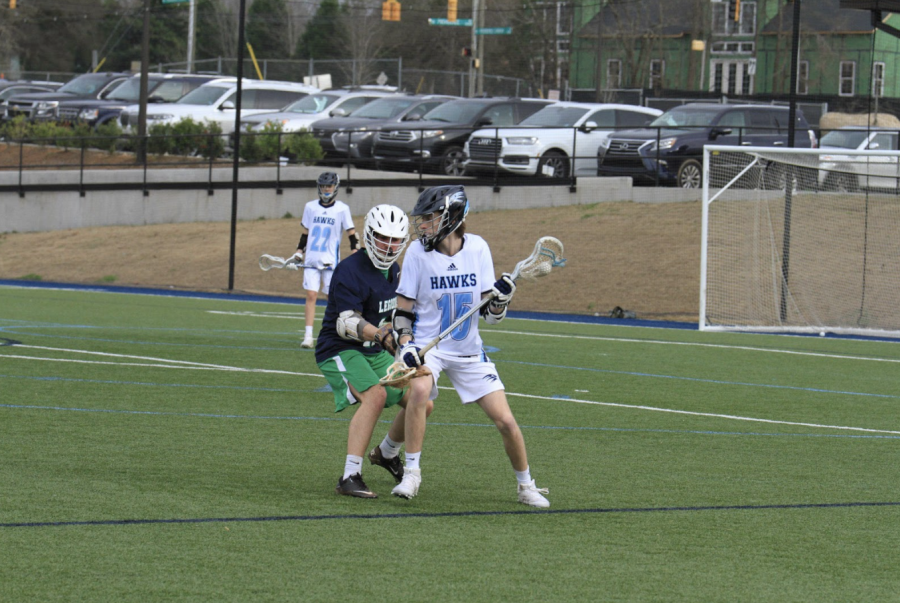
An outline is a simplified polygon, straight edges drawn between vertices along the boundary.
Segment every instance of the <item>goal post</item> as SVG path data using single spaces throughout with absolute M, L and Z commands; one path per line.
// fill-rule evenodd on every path
M 900 337 L 900 151 L 845 151 L 853 154 L 836 156 L 831 149 L 789 149 L 765 147 L 706 146 L 703 153 L 702 232 L 699 326 L 701 330 L 857 334 L 873 336 Z

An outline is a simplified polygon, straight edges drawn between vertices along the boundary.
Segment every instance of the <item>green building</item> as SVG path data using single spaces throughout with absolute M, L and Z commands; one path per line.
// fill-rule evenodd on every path
M 570 65 L 570 86 L 583 99 L 592 93 L 597 100 L 604 99 L 612 90 L 643 89 L 651 92 L 672 91 L 721 94 L 726 96 L 781 95 L 789 94 L 794 5 L 792 0 L 603 0 L 575 6 Z M 877 97 L 900 98 L 900 81 L 898 77 L 900 38 L 874 27 L 870 11 L 839 8 L 840 0 L 802 0 L 800 11 L 800 34 L 797 93 L 812 97 Z M 884 13 L 882 23 L 900 29 L 900 14 Z

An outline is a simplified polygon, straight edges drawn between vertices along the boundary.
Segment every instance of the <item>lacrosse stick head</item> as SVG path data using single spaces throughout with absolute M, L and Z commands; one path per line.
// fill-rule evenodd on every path
M 266 254 L 262 254 L 258 260 L 259 266 L 263 271 L 267 271 L 273 268 L 278 268 L 283 267 L 285 262 L 283 258 L 273 256 Z
M 400 389 L 405 388 L 413 378 L 433 374 L 427 366 L 409 367 L 405 363 L 397 361 L 390 366 L 385 376 L 380 379 L 379 383 L 384 386 L 389 386 Z
M 516 264 L 512 274 L 513 280 L 521 279 L 532 280 L 547 275 L 556 267 L 564 267 L 566 260 L 563 256 L 564 250 L 562 242 L 553 237 L 546 236 L 540 238 L 536 243 L 534 250 L 530 256 Z

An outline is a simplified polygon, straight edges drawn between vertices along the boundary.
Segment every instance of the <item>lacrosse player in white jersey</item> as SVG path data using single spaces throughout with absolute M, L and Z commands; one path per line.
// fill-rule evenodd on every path
M 493 363 L 486 356 L 479 333 L 477 314 L 461 325 L 422 358 L 421 346 L 432 340 L 483 297 L 493 293 L 496 297 L 481 314 L 489 324 L 496 324 L 504 318 L 516 287 L 510 275 L 505 273 L 496 281 L 490 249 L 482 237 L 465 232 L 465 219 L 470 205 L 462 185 L 445 185 L 427 189 L 420 196 L 411 214 L 418 241 L 411 244 L 405 256 L 393 320 L 399 359 L 410 367 L 427 366 L 432 375 L 417 376 L 411 381 L 405 419 L 406 465 L 402 481 L 391 491 L 394 495 L 408 499 L 417 495 L 422 479 L 420 462 L 429 403 L 438 396 L 437 381 L 441 374 L 446 374 L 464 404 L 477 403 L 498 428 L 518 481 L 518 501 L 536 507 L 549 507 L 551 503 L 543 496 L 549 491 L 537 488 L 531 476 L 523 437 L 507 401 L 504 386 Z
M 317 298 L 319 290 L 327 297 L 334 268 L 340 260 L 340 245 L 343 231 L 347 232 L 352 253 L 359 249 L 359 244 L 349 207 L 343 202 L 336 199 L 340 180 L 339 176 L 333 172 L 324 172 L 317 178 L 318 200 L 312 200 L 306 204 L 301 222 L 303 230 L 297 249 L 285 267 L 304 266 L 303 286 L 306 292 L 304 338 L 301 344 L 302 348 L 314 348 L 313 332 Z

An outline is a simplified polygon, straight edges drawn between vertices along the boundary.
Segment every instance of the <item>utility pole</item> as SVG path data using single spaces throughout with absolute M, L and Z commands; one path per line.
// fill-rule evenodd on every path
M 137 157 L 138 161 L 142 163 L 147 160 L 147 108 L 148 86 L 149 54 L 151 0 L 144 0 L 143 29 L 142 36 L 141 59 L 140 87 L 139 98 L 138 133 L 139 143 L 138 144 Z
M 477 95 L 481 97 L 484 93 L 484 39 L 482 38 L 481 43 L 478 44 L 477 49 L 477 61 L 476 66 L 477 80 Z M 477 28 L 482 29 L 486 26 L 484 22 L 485 18 L 486 0 L 482 0 L 479 3 L 478 20 Z
M 469 84 L 468 95 L 470 98 L 476 96 L 476 75 L 477 71 L 476 66 L 479 49 L 478 36 L 476 32 L 479 26 L 478 21 L 478 15 L 480 14 L 479 7 L 484 0 L 473 0 L 472 32 L 471 51 L 469 70 Z
M 189 7 L 189 18 L 188 29 L 186 71 L 189 74 L 193 73 L 195 33 L 196 4 L 196 0 L 190 0 Z

